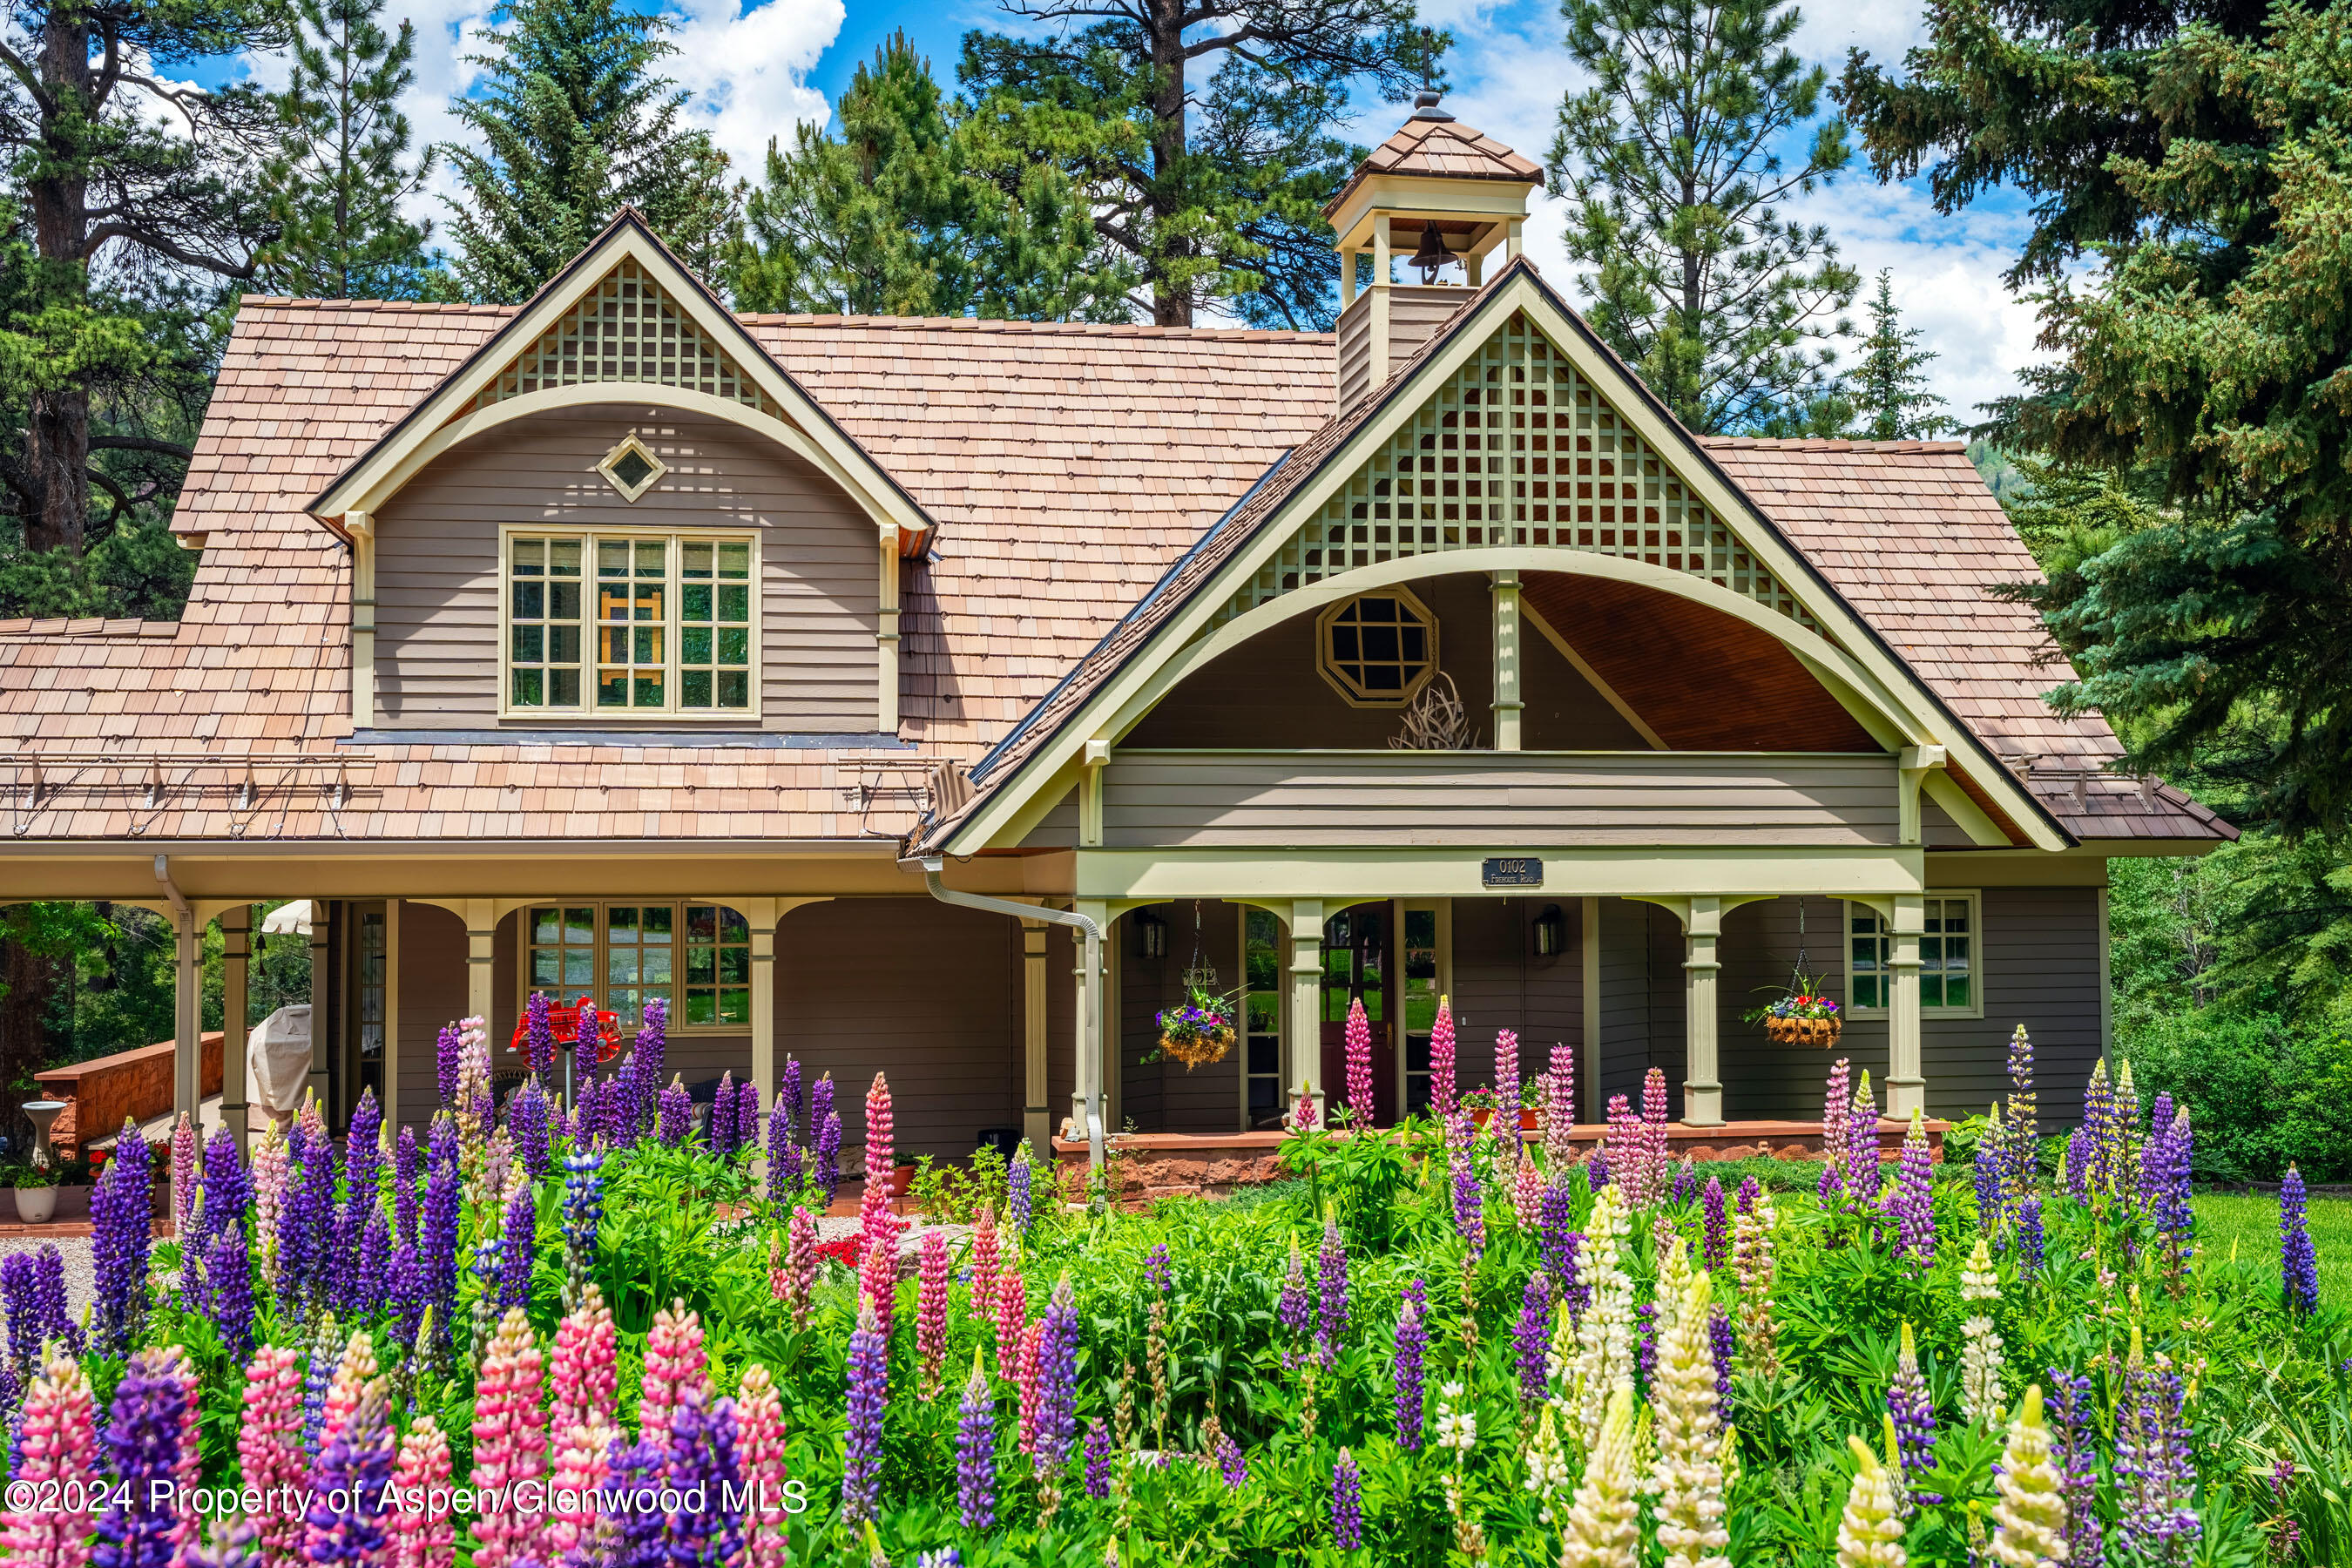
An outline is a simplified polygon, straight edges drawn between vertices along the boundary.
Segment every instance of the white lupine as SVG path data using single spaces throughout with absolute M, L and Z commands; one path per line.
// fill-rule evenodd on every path
M 1961 1331 L 1963 1339 L 1961 1405 L 1964 1418 L 1972 1424 L 1990 1426 L 2000 1420 L 2003 1412 L 2002 1393 L 2003 1345 L 1987 1309 L 1979 1307 L 1964 1321 Z M 1961 1275 L 1961 1299 L 1968 1303 L 1997 1302 L 2000 1295 L 1987 1241 L 1980 1236 Z
M 1685 1286 L 1660 1336 L 1652 1396 L 1655 1412 L 1656 1451 L 1653 1489 L 1657 1496 L 1656 1533 L 1666 1564 L 1700 1568 L 1728 1568 L 1719 1415 L 1708 1324 L 1712 1280 L 1703 1273 Z M 1667 1321 L 1662 1300 L 1661 1323 Z M 1672 1250 L 1681 1252 L 1679 1237 Z
M 1630 1384 L 1621 1384 L 1609 1394 L 1582 1479 L 1570 1503 L 1563 1529 L 1561 1568 L 1636 1568 L 1640 1535 L 1635 1482 L 1633 1398 Z
M 1692 1279 L 1689 1250 L 1684 1237 L 1663 1212 L 1654 1215 L 1652 1224 L 1652 1254 L 1655 1261 L 1653 1334 L 1662 1339 L 1680 1309 Z
M 1842 1517 L 1837 1541 L 1836 1568 L 1905 1568 L 1908 1559 L 1901 1542 L 1906 1531 L 1899 1518 L 1895 1477 L 1860 1437 L 1848 1437 L 1858 1468 Z
M 1594 1451 L 1613 1391 L 1622 1384 L 1631 1384 L 1634 1365 L 1633 1328 L 1633 1281 L 1621 1264 L 1622 1245 L 1628 1232 L 1627 1216 L 1612 1184 L 1596 1195 L 1589 1219 L 1585 1254 L 1591 1284 L 1591 1296 L 1577 1329 L 1578 1350 L 1573 1382 L 1573 1400 L 1580 1445 L 1588 1455 Z
M 1552 1407 L 1546 1405 L 1525 1456 L 1525 1489 L 1538 1500 L 1539 1516 L 1546 1524 L 1554 1522 L 1554 1507 L 1569 1489 L 1572 1477 L 1569 1458 L 1559 1439 Z
M 1995 1522 L 1990 1546 L 1991 1558 L 2005 1568 L 2049 1568 L 2066 1560 L 2069 1549 L 2064 1538 L 2067 1516 L 2063 1483 L 2043 1415 L 2041 1387 L 2030 1386 L 2011 1426 L 1996 1485 L 1999 1499 L 1992 1512 Z
M 1442 1386 L 1436 1440 L 1437 1447 L 1466 1454 L 1476 1441 L 1475 1414 L 1460 1408 L 1465 1391 L 1465 1384 L 1450 1382 Z

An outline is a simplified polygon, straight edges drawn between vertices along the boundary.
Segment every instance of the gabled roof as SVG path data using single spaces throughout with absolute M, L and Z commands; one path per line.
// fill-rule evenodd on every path
M 1451 119 L 1414 117 L 1408 121 L 1370 153 L 1323 210 L 1326 216 L 1339 210 L 1357 186 L 1373 175 L 1424 176 L 1436 178 L 1496 180 L 1520 184 L 1540 183 L 1543 177 L 1541 167 L 1486 133 Z

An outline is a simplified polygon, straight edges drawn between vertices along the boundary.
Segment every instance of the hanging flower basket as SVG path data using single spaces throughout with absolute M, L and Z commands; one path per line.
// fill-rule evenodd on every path
M 1224 1060 L 1235 1042 L 1236 1031 L 1227 998 L 1197 987 L 1191 987 L 1183 1005 L 1161 1011 L 1157 1016 L 1161 1053 L 1184 1064 L 1189 1070 Z
M 1746 1021 L 1761 1023 L 1768 1037 L 1774 1044 L 1829 1048 L 1837 1043 L 1842 1033 L 1843 1020 L 1838 1002 L 1820 994 L 1817 981 L 1799 972 L 1782 994 L 1746 1016 Z

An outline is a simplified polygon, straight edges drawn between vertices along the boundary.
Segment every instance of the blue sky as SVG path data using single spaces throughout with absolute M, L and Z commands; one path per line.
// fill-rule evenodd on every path
M 719 143 L 743 173 L 756 176 L 770 137 L 790 143 L 795 123 L 823 123 L 853 71 L 892 31 L 903 27 L 949 83 L 967 29 L 1006 25 L 993 0 L 635 0 L 671 12 L 680 48 L 670 66 Z M 1855 172 L 1791 205 L 1791 216 L 1827 224 L 1847 259 L 1869 275 L 1888 267 L 1907 321 L 1940 357 L 1931 372 L 1936 389 L 1965 417 L 1977 404 L 2011 389 L 2017 370 L 2035 356 L 2032 307 L 2010 298 L 1998 279 L 2024 234 L 2021 203 L 2001 195 L 1948 219 L 1934 213 L 1921 181 L 1884 186 Z M 1423 17 L 1454 31 L 1448 107 L 1463 119 L 1540 160 L 1549 146 L 1559 99 L 1578 82 L 1561 47 L 1557 0 L 1423 0 Z M 409 17 L 418 27 L 417 81 L 407 106 L 421 142 L 457 136 L 447 102 L 475 86 L 465 55 L 479 51 L 495 0 L 390 0 L 388 17 Z M 1797 48 L 1835 70 L 1853 46 L 1893 59 L 1922 36 L 1917 0 L 1825 0 L 1807 6 Z M 1557 207 L 1539 197 L 1529 252 L 1549 277 L 1572 286 Z M 1376 143 L 1402 119 L 1402 108 L 1372 101 L 1350 129 L 1358 142 Z M 255 58 L 242 67 L 265 81 L 281 77 L 283 62 Z M 446 187 L 428 192 L 420 216 L 440 212 Z

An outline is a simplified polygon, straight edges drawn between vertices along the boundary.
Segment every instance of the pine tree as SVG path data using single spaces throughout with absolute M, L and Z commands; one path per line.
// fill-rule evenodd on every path
M 1581 281 L 1591 325 L 1689 427 L 1699 432 L 1832 433 L 1846 417 L 1825 340 L 1851 331 L 1843 316 L 1860 285 L 1823 228 L 1781 218 L 1781 205 L 1835 175 L 1849 161 L 1843 121 L 1832 117 L 1817 125 L 1793 169 L 1775 152 L 1817 116 L 1827 78 L 1788 48 L 1801 17 L 1786 0 L 1563 0 L 1569 55 L 1594 81 L 1565 100 L 1549 160 L 1549 184 L 1575 205 L 1567 237 L 1570 257 L 1592 269 Z
M 736 219 L 725 158 L 705 133 L 678 124 L 687 96 L 655 68 L 673 49 L 666 18 L 625 11 L 613 0 L 511 0 L 501 9 L 496 52 L 472 58 L 488 75 L 488 91 L 454 106 L 481 145 L 445 147 L 466 196 L 452 204 L 457 279 L 469 298 L 509 303 L 525 299 L 583 248 L 624 205 L 634 206 L 688 266 L 708 275 L 716 270 Z
M 1944 413 L 1945 400 L 1927 390 L 1924 368 L 1939 356 L 1916 347 L 1922 332 L 1900 326 L 1900 313 L 1891 292 L 1891 270 L 1880 271 L 1875 294 L 1866 306 L 1872 326 L 1863 342 L 1861 357 L 1846 384 L 1856 413 L 1852 434 L 1857 438 L 1885 441 L 1930 439 L 1958 428 L 1956 421 Z
M 293 295 L 342 298 L 411 298 L 427 290 L 429 226 L 404 217 L 401 205 L 420 188 L 432 163 L 431 152 L 409 164 L 410 126 L 396 100 L 414 80 L 415 25 L 402 20 L 396 35 L 387 35 L 380 21 L 384 0 L 297 0 L 291 80 L 276 100 L 283 128 L 283 145 L 264 171 L 263 184 L 280 233 L 263 253 L 259 271 L 271 287 Z
M 972 105 L 974 167 L 1016 200 L 1031 190 L 1040 164 L 1060 174 L 1090 214 L 1097 247 L 1089 269 L 1098 279 L 1130 273 L 1139 308 L 1159 325 L 1191 325 L 1198 310 L 1222 300 L 1255 325 L 1327 327 L 1334 315 L 1339 261 L 1319 213 L 1364 154 L 1334 132 L 1350 114 L 1349 92 L 1366 87 L 1396 100 L 1433 76 L 1448 39 L 1417 25 L 1412 0 L 1003 0 L 1009 15 L 1055 28 L 1018 37 L 976 32 L 966 37 L 960 79 Z

